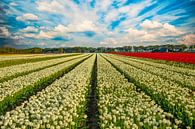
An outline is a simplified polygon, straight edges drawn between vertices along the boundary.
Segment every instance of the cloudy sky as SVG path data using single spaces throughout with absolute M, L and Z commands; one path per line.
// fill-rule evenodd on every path
M 60 47 L 83 46 L 99 47 L 100 46 L 112 47 L 130 45 L 141 45 L 172 44 L 195 44 L 195 0 L 71 0 L 0 0 L 0 46 L 29 47 Z

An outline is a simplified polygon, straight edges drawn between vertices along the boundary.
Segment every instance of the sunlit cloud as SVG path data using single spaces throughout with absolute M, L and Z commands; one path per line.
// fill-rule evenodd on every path
M 38 20 L 38 16 L 35 15 L 30 13 L 25 13 L 27 14 L 23 14 L 22 16 L 18 16 L 17 15 L 16 20 L 21 21 L 25 21 L 29 20 L 30 21 L 34 21 Z

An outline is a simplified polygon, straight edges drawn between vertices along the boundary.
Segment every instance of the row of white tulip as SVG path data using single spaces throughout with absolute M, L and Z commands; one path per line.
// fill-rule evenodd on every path
M 34 54 L 16 54 L 12 55 L 0 55 L 0 61 L 10 60 L 17 59 L 21 59 L 32 58 L 39 57 L 39 56 L 43 57 L 45 55 L 40 54 L 42 55 Z
M 150 90 L 151 97 L 152 96 L 160 96 L 159 98 L 155 98 L 159 100 L 159 102 L 163 99 L 167 101 L 161 104 L 168 105 L 169 105 L 172 107 L 177 107 L 177 109 L 171 109 L 178 117 L 182 115 L 183 117 L 181 118 L 186 119 L 188 119 L 186 123 L 191 124 L 192 124 L 193 119 L 195 119 L 195 92 L 187 88 L 180 87 L 178 84 L 172 81 L 164 79 L 161 77 L 142 70 L 131 66 L 132 65 L 125 64 L 120 61 L 114 59 L 107 56 L 105 56 L 106 58 L 121 70 L 127 75 L 131 78 L 135 79 L 136 81 L 140 83 L 140 85 L 144 87 L 144 89 L 149 90 Z M 182 113 L 186 112 L 185 113 L 185 114 Z M 152 94 L 151 92 L 152 90 Z
M 11 95 L 16 92 L 24 88 L 25 87 L 32 85 L 39 81 L 39 80 L 49 76 L 63 69 L 68 68 L 72 65 L 87 57 L 82 57 L 75 59 L 55 66 L 54 66 L 38 71 L 22 76 L 20 76 L 11 80 L 1 83 L 0 84 L 0 101 L 1 101 L 7 96 Z
M 159 63 L 151 61 L 147 61 L 147 60 L 140 59 L 133 57 L 134 58 L 130 57 L 126 57 L 129 61 L 133 61 L 149 65 L 156 67 L 165 69 L 169 71 L 172 71 L 184 74 L 186 75 L 195 76 L 195 69 L 186 68 L 184 67 L 180 67 L 172 65 L 170 65 L 163 63 Z M 119 58 L 123 58 L 125 56 L 116 56 Z
M 150 128 L 155 128 L 153 129 L 162 128 L 179 128 L 181 121 L 174 119 L 172 114 L 163 111 L 150 97 L 146 95 L 142 92 L 137 92 L 133 83 L 129 83 L 126 78 L 122 75 L 104 59 L 98 55 L 97 66 L 97 78 L 98 92 L 99 96 L 98 105 L 100 116 L 99 115 L 100 121 L 100 127 L 103 128 L 118 129 L 122 128 L 127 129 Z M 170 121 L 170 119 L 174 120 L 176 124 Z
M 194 90 L 195 90 L 195 76 L 191 76 L 181 73 L 176 72 L 168 69 L 160 68 L 159 69 L 158 64 L 154 65 L 150 65 L 149 63 L 143 63 L 138 61 L 134 59 L 129 58 L 120 56 L 115 56 L 109 55 L 109 56 L 127 63 L 135 67 L 137 67 L 145 71 L 147 71 L 163 77 L 177 82 L 183 85 L 184 86 L 188 87 Z M 185 72 L 191 73 L 195 72 L 195 70 L 186 69 L 189 70 Z M 156 66 L 158 67 L 155 67 Z
M 0 68 L 0 80 L 4 78 L 6 78 L 10 76 L 12 76 L 26 72 L 42 68 L 52 65 L 57 64 L 61 62 L 63 62 L 71 59 L 76 58 L 83 56 L 84 55 L 80 55 L 76 56 L 73 56 L 61 58 L 54 59 L 50 60 L 42 61 L 31 63 L 30 63 L 15 65 L 7 67 Z
M 69 54 L 54 54 L 56 55 L 52 54 L 21 54 L 23 55 L 19 54 L 14 54 L 16 55 L 3 55 L 5 56 L 1 55 L 0 56 L 0 61 L 12 60 L 21 59 L 29 59 L 38 58 L 53 57 L 62 56 L 67 55 Z
M 86 117 L 85 113 L 86 97 L 89 88 L 91 75 L 95 59 L 95 55 L 94 55 L 79 65 L 74 69 L 65 75 L 61 78 L 50 85 L 36 95 L 30 97 L 29 101 L 25 101 L 22 105 L 15 108 L 14 110 L 6 112 L 5 115 L 0 116 L 0 128 L 3 129 L 14 128 L 14 129 L 18 128 L 22 129 L 31 128 L 35 129 L 42 128 L 54 129 L 69 128 L 77 128 L 83 124 L 83 121 Z

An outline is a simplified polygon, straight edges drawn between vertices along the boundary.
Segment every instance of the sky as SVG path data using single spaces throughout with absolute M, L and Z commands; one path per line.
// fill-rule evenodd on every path
M 0 47 L 10 46 L 19 48 L 38 47 L 44 48 L 81 46 L 92 47 L 103 47 L 136 46 L 142 45 L 145 46 L 150 45 L 173 44 L 182 44 L 191 45 L 195 44 L 195 0 L 0 0 Z

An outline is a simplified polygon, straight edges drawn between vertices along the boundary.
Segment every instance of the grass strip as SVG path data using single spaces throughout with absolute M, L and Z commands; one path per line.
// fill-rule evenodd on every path
M 97 53 L 95 59 L 95 60 L 92 73 L 91 76 L 90 86 L 92 86 L 89 89 L 89 94 L 87 100 L 88 100 L 87 103 L 87 112 L 86 110 L 87 118 L 86 125 L 88 129 L 98 129 L 100 128 L 98 122 L 99 121 L 98 118 L 98 101 L 96 89 L 97 85 Z

